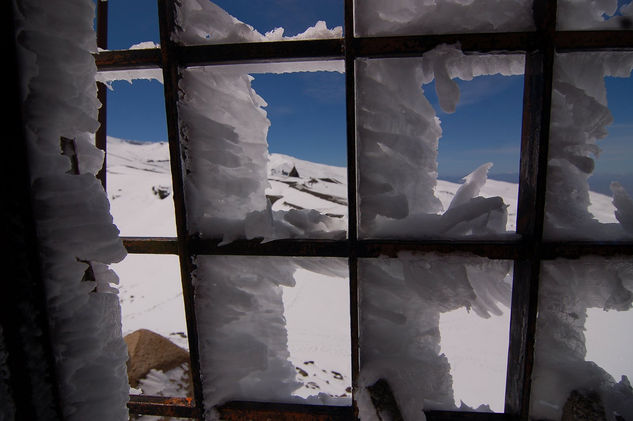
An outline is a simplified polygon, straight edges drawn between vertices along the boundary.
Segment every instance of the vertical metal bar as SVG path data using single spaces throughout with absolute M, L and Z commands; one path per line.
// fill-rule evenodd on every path
M 178 241 L 178 251 L 180 262 L 182 286 L 188 334 L 191 372 L 193 381 L 194 398 L 200 413 L 204 413 L 204 408 L 200 367 L 197 327 L 194 298 L 194 290 L 192 280 L 194 265 L 188 229 L 184 193 L 184 185 L 179 127 L 178 107 L 177 109 L 179 72 L 177 60 L 176 47 L 171 37 L 175 27 L 175 0 L 158 0 L 162 65 L 164 85 L 166 114 L 175 211 Z
M 348 201 L 348 233 L 349 255 L 348 259 L 349 273 L 351 352 L 352 390 L 352 402 L 355 418 L 358 419 L 358 410 L 356 397 L 360 367 L 359 336 L 358 261 L 358 217 L 357 194 L 357 159 L 356 126 L 355 71 L 354 30 L 354 0 L 345 0 L 344 9 L 344 31 L 346 98 L 347 163 Z
M 3 2 L 0 14 L 2 22 L 2 46 L 7 58 L 5 64 L 8 93 L 2 97 L 8 141 L 4 146 L 2 156 L 2 189 L 4 197 L 0 203 L 0 216 L 3 222 L 3 235 L 6 244 L 10 245 L 3 254 L 3 290 L 0 294 L 0 332 L 6 351 L 7 382 L 10 394 L 7 399 L 13 401 L 13 418 L 17 420 L 59 420 L 63 419 L 57 384 L 56 369 L 49 331 L 46 297 L 34 216 L 31 202 L 32 198 L 27 144 L 24 130 L 23 107 L 20 91 L 20 73 L 14 24 L 14 2 Z
M 107 88 L 103 83 L 97 82 L 97 97 L 101 104 L 98 115 L 98 119 L 100 126 L 95 135 L 95 141 L 96 147 L 104 152 L 104 159 L 102 167 L 96 176 L 100 180 L 103 187 L 106 192 L 107 153 Z M 108 23 L 108 0 L 97 0 L 97 47 L 103 49 L 107 49 Z
M 541 37 L 537 51 L 528 51 L 526 55 L 520 173 L 520 181 L 517 218 L 517 230 L 525 243 L 526 255 L 515 261 L 506 388 L 505 412 L 525 420 L 529 418 L 531 378 L 533 368 L 540 273 L 540 252 L 542 245 L 545 208 L 547 167 L 553 75 L 554 45 L 554 37 L 556 22 L 556 0 L 535 0 L 534 5 L 534 19 Z

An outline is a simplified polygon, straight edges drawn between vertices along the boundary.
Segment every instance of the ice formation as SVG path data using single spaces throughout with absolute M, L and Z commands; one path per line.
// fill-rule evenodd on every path
M 560 419 L 564 404 L 573 390 L 598 392 L 603 402 L 608 420 L 614 420 L 614 411 L 626 419 L 633 419 L 633 389 L 628 378 L 615 379 L 604 370 L 593 362 L 585 360 L 586 352 L 584 331 L 588 308 L 601 308 L 607 311 L 633 311 L 633 265 L 630 259 L 585 257 L 574 262 L 561 259 L 543 264 L 540 285 L 534 372 L 532 378 L 531 417 L 538 419 Z M 630 331 L 620 333 L 631 336 Z M 612 344 L 603 344 L 606 348 Z
M 16 29 L 21 68 L 23 105 L 25 112 L 25 128 L 29 153 L 35 217 L 40 245 L 51 335 L 63 416 L 69 420 L 119 420 L 127 417 L 128 388 L 125 364 L 127 357 L 126 347 L 121 335 L 120 309 L 116 290 L 110 286 L 119 280 L 106 264 L 122 260 L 126 253 L 108 210 L 109 205 L 102 187 L 94 175 L 101 165 L 104 156 L 93 145 L 93 134 L 98 127 L 96 118 L 98 110 L 95 81 L 96 67 L 91 52 L 97 51 L 93 29 L 94 3 L 90 0 L 40 2 L 24 0 L 16 4 Z M 61 154 L 60 137 L 73 139 L 79 163 L 78 174 L 72 173 L 69 158 Z
M 509 308 L 511 293 L 510 261 L 493 261 L 483 258 L 468 256 L 414 255 L 400 254 L 398 259 L 363 259 L 360 264 L 360 302 L 361 306 L 360 349 L 361 372 L 359 382 L 362 387 L 370 386 L 382 377 L 390 384 L 404 419 L 408 421 L 424 420 L 423 409 L 455 410 L 449 362 L 444 354 L 440 354 L 440 337 L 439 322 L 441 313 L 464 307 L 485 318 L 500 314 L 499 304 Z M 364 389 L 357 396 L 363 420 L 376 420 L 375 411 Z
M 532 1 L 526 0 L 444 0 L 440 1 L 432 0 L 393 0 L 388 2 L 380 0 L 355 1 L 356 9 L 356 24 L 355 31 L 357 36 L 417 35 L 418 34 L 483 32 L 500 32 L 529 31 L 534 29 L 532 18 Z
M 287 340 L 286 322 L 284 318 L 281 285 L 294 286 L 294 272 L 299 268 L 337 276 L 347 276 L 347 267 L 343 259 L 298 259 L 270 257 L 200 256 L 196 259 L 198 268 L 195 281 L 196 307 L 205 405 L 211 411 L 213 406 L 231 400 L 247 400 L 289 402 L 300 400 L 292 397 L 292 392 L 303 385 L 296 380 L 296 371 L 289 359 Z M 319 396 L 314 402 L 331 402 L 327 396 Z
M 630 29 L 633 22 L 633 5 L 629 2 L 618 2 L 618 0 L 602 0 L 598 1 L 588 0 L 559 0 L 557 3 L 557 25 L 559 30 L 577 30 L 600 29 Z
M 284 28 L 276 28 L 266 34 L 262 34 L 246 23 L 240 21 L 215 4 L 208 0 L 183 0 L 178 8 L 176 20 L 179 30 L 172 38 L 183 44 L 237 43 L 271 41 L 312 39 L 319 38 L 342 38 L 342 27 L 328 29 L 325 21 L 319 21 L 312 27 L 306 29 L 303 33 L 288 37 L 283 35 Z
M 448 112 L 454 111 L 459 99 L 459 90 L 453 78 L 469 80 L 476 76 L 493 74 L 514 75 L 523 73 L 524 57 L 512 55 L 464 55 L 458 47 L 442 45 L 427 53 L 421 58 L 389 59 L 367 59 L 358 61 L 357 123 L 360 211 L 360 234 L 366 237 L 423 237 L 434 236 L 457 237 L 468 235 L 497 235 L 505 232 L 507 208 L 500 197 L 484 198 L 478 196 L 479 190 L 486 180 L 489 163 L 466 177 L 468 181 L 458 193 L 456 200 L 442 216 L 442 203 L 435 195 L 438 141 L 442 133 L 440 122 L 432 106 L 425 96 L 421 86 L 435 79 L 440 105 Z
M 596 142 L 607 135 L 607 130 L 613 119 L 608 107 L 604 76 L 629 77 L 633 68 L 633 53 L 569 53 L 556 55 L 552 101 L 551 125 L 547 182 L 545 239 L 593 239 L 610 240 L 630 238 L 632 234 L 630 224 L 633 213 L 626 191 L 617 183 L 612 185 L 618 223 L 599 223 L 588 209 L 590 202 L 588 179 L 594 170 L 594 157 L 599 157 L 600 149 Z
M 341 71 L 341 63 L 327 62 L 307 63 L 279 63 L 271 65 L 229 66 L 213 66 L 183 70 L 180 84 L 181 96 L 179 103 L 180 126 L 186 167 L 186 197 L 189 212 L 190 232 L 212 238 L 223 238 L 224 243 L 240 238 L 258 238 L 269 239 L 298 237 L 309 238 L 344 238 L 346 227 L 345 219 L 329 217 L 313 210 L 272 211 L 266 197 L 268 148 L 266 138 L 270 123 L 263 108 L 267 103 L 251 88 L 252 77 L 249 72 L 275 72 L 333 70 Z M 209 1 L 188 0 L 182 3 L 178 11 L 180 30 L 173 36 L 182 43 L 248 42 L 265 40 L 263 36 L 249 26 L 237 20 Z M 322 34 L 330 37 L 341 35 L 337 29 Z M 303 39 L 311 37 L 313 32 L 309 30 L 296 37 Z

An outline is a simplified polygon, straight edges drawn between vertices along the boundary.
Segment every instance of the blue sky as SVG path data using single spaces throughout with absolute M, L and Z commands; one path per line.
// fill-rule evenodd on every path
M 424 90 L 442 121 L 444 136 L 440 139 L 439 156 L 440 177 L 454 179 L 462 177 L 483 163 L 494 162 L 491 174 L 518 174 L 523 86 L 523 77 L 490 76 L 476 78 L 472 81 L 458 81 L 461 91 L 461 99 L 455 114 L 444 114 L 438 107 L 433 84 L 425 85 Z M 254 75 L 253 87 L 269 104 L 266 109 L 271 123 L 268 139 L 270 151 L 289 154 L 302 159 L 342 166 L 346 164 L 344 74 L 320 72 L 279 75 Z M 162 86 L 159 82 L 138 81 L 131 85 L 126 82 L 116 82 L 108 98 L 108 134 L 117 137 L 148 141 L 166 140 Z M 296 35 L 319 20 L 325 20 L 330 28 L 343 25 L 343 0 L 217 0 L 218 4 L 239 19 L 250 24 L 263 33 L 280 26 L 285 28 L 285 35 Z M 596 183 L 600 174 L 630 172 L 630 159 L 633 154 L 630 140 L 633 126 L 633 84 L 630 79 L 607 78 L 608 98 L 615 120 L 609 131 L 609 137 L 598 144 L 604 149 L 596 166 Z M 142 41 L 159 41 L 156 0 L 109 0 L 109 34 L 108 45 L 110 49 L 123 49 Z M 600 190 L 609 190 L 604 181 Z

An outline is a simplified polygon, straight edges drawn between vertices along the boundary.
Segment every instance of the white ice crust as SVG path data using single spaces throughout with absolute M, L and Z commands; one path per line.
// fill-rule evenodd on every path
M 631 238 L 633 234 L 633 208 L 630 196 L 615 179 L 611 185 L 618 223 L 601 223 L 589 212 L 590 200 L 588 179 L 594 170 L 594 159 L 599 157 L 600 149 L 596 142 L 607 136 L 608 126 L 614 121 L 607 103 L 605 76 L 620 77 L 629 77 L 633 68 L 633 53 L 611 53 L 569 53 L 556 55 L 553 87 L 546 206 L 544 237 L 550 239 L 574 239 L 613 240 Z
M 97 118 L 98 106 L 95 81 L 96 67 L 91 53 L 97 50 L 93 31 L 94 3 L 90 0 L 52 1 L 24 0 L 15 7 L 18 48 L 21 66 L 23 104 L 25 112 L 25 128 L 29 153 L 34 209 L 41 253 L 51 336 L 63 415 L 66 420 L 116 420 L 127 419 L 128 388 L 126 370 L 127 350 L 121 335 L 120 308 L 116 290 L 109 285 L 118 283 L 118 278 L 106 265 L 123 259 L 126 253 L 109 213 L 109 205 L 104 191 L 95 175 L 103 160 L 103 154 L 93 146 L 93 135 L 98 126 Z M 69 158 L 61 155 L 60 140 L 61 136 L 75 140 L 80 175 L 69 173 L 71 166 Z M 94 281 L 85 275 L 93 271 Z
M 439 322 L 441 313 L 465 307 L 483 318 L 501 314 L 500 306 L 509 307 L 511 295 L 511 273 L 512 263 L 508 261 L 494 261 L 483 258 L 469 256 L 413 255 L 401 253 L 397 259 L 363 259 L 359 265 L 361 316 L 360 339 L 361 361 L 360 387 L 370 386 L 382 378 L 389 382 L 405 421 L 424 420 L 423 409 L 456 410 L 449 362 L 445 355 L 440 353 L 440 337 Z M 376 412 L 365 389 L 357 394 L 361 418 L 365 420 L 377 420 Z M 486 406 L 480 406 L 478 411 L 490 411 Z M 462 405 L 461 410 L 469 410 L 467 406 Z
M 543 263 L 539 294 L 539 303 L 534 370 L 532 377 L 531 416 L 535 419 L 560 419 L 565 402 L 573 390 L 597 392 L 602 399 L 608 420 L 613 421 L 615 411 L 625 419 L 633 418 L 633 389 L 628 378 L 615 379 L 603 369 L 591 361 L 586 361 L 585 324 L 588 308 L 600 308 L 606 311 L 633 311 L 633 264 L 630 259 L 606 259 L 592 256 L 572 261 L 562 259 Z M 630 337 L 631 331 L 620 333 Z M 616 345 L 605 343 L 605 347 Z
M 277 28 L 264 34 L 262 34 L 246 23 L 240 21 L 215 4 L 208 0 L 182 0 L 177 12 L 176 22 L 180 30 L 171 35 L 173 39 L 185 45 L 192 44 L 240 43 L 252 42 L 333 38 L 342 38 L 342 26 L 328 29 L 325 21 L 319 21 L 312 27 L 306 29 L 303 33 L 293 36 L 284 36 L 284 28 Z
M 500 197 L 485 198 L 478 195 L 485 182 L 491 163 L 483 163 L 468 176 L 446 212 L 436 194 L 438 142 L 442 134 L 441 123 L 434 109 L 424 94 L 422 85 L 435 80 L 437 93 L 441 107 L 447 112 L 454 112 L 459 99 L 459 88 L 453 78 L 469 80 L 477 76 L 494 74 L 515 75 L 523 73 L 524 57 L 512 55 L 464 55 L 457 46 L 440 45 L 420 58 L 392 59 L 367 59 L 358 61 L 357 74 L 357 127 L 360 207 L 360 235 L 367 237 L 395 237 L 400 238 L 482 236 L 497 236 L 506 232 L 507 206 Z
M 282 296 L 282 286 L 295 286 L 294 273 L 299 268 L 332 276 L 347 277 L 347 265 L 344 259 L 218 256 L 204 256 L 197 259 L 198 268 L 195 283 L 196 307 L 204 398 L 208 419 L 216 419 L 212 407 L 230 400 L 248 400 L 286 402 L 307 402 L 301 398 L 292 396 L 292 392 L 304 385 L 296 380 L 296 371 L 289 359 L 286 324 Z M 308 399 L 308 403 L 335 404 L 337 400 L 322 394 Z
M 355 32 L 357 36 L 413 35 L 421 34 L 446 33 L 490 32 L 503 31 L 528 31 L 533 30 L 534 26 L 532 18 L 532 0 L 392 0 L 388 1 L 380 0 L 355 0 L 356 20 Z
M 633 22 L 633 4 L 624 4 L 618 9 L 618 0 L 560 0 L 557 4 L 557 24 L 559 30 L 602 29 L 630 29 Z M 619 12 L 617 16 L 615 12 Z

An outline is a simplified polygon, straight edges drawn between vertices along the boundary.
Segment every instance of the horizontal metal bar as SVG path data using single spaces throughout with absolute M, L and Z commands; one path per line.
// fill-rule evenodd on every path
M 326 39 L 324 40 L 289 41 L 264 42 L 231 44 L 202 45 L 192 46 L 179 46 L 178 51 L 178 58 L 180 66 L 193 66 L 217 64 L 240 63 L 262 61 L 266 62 L 271 61 L 279 62 L 288 61 L 304 61 L 332 59 L 344 59 L 343 39 Z
M 246 420 L 257 421 L 266 421 L 270 420 L 281 421 L 345 421 L 354 420 L 352 406 L 327 406 L 313 405 L 287 404 L 263 402 L 250 402 L 236 401 L 227 403 L 217 408 L 223 420 L 232 421 L 242 421 Z
M 94 55 L 96 65 L 99 71 L 127 70 L 153 68 L 161 68 L 161 52 L 160 48 L 154 48 L 152 49 L 116 50 L 102 51 Z
M 193 398 L 184 398 L 138 395 L 130 395 L 130 399 L 127 406 L 131 414 L 156 415 L 170 417 L 201 418 L 201 411 L 194 404 Z
M 511 33 L 477 33 L 354 38 L 351 44 L 353 57 L 396 57 L 419 56 L 441 44 L 452 44 L 459 43 L 463 52 L 502 53 L 518 53 L 536 49 L 541 41 L 536 32 L 513 32 Z M 322 40 L 288 41 L 182 46 L 177 47 L 178 64 L 183 66 L 276 61 L 290 61 L 340 59 L 344 59 L 344 39 L 326 39 Z M 554 40 L 558 51 L 603 50 L 633 50 L 633 31 L 629 30 L 619 31 L 561 31 L 555 33 Z M 124 70 L 161 67 L 160 48 L 148 49 L 103 51 L 94 55 L 98 70 Z
M 452 421 L 456 420 L 473 421 L 514 421 L 520 419 L 517 417 L 509 414 L 499 413 L 473 412 L 457 411 L 424 411 L 427 421 Z
M 550 259 L 563 258 L 574 259 L 590 255 L 607 257 L 628 256 L 633 255 L 633 243 L 629 242 L 544 242 L 541 246 L 541 259 Z
M 554 40 L 556 48 L 558 52 L 580 51 L 584 50 L 629 51 L 633 50 L 633 31 L 629 30 L 617 30 L 613 31 L 563 31 L 554 33 Z
M 394 240 L 359 240 L 356 244 L 358 257 L 364 258 L 387 257 L 396 257 L 401 252 L 434 253 L 450 254 L 470 253 L 487 258 L 515 260 L 525 256 L 525 246 L 520 239 L 500 241 L 442 240 L 420 240 L 416 241 Z M 349 257 L 350 244 L 348 240 L 315 240 L 293 239 L 278 240 L 261 243 L 261 239 L 245 240 L 238 240 L 225 245 L 220 245 L 221 240 L 201 239 L 191 238 L 192 253 L 199 255 L 235 255 L 309 257 Z M 633 255 L 633 242 L 564 242 L 543 242 L 539 259 L 574 258 L 591 255 L 600 256 L 626 256 Z M 177 254 L 177 239 L 169 237 L 122 237 L 123 243 L 129 253 L 138 254 Z
M 460 34 L 378 37 L 354 38 L 355 56 L 360 57 L 386 57 L 419 56 L 441 44 L 452 44 L 459 43 L 463 51 L 511 53 L 519 53 L 533 49 L 538 45 L 537 34 L 532 32 L 515 32 L 511 33 L 492 33 Z
M 176 237 L 122 237 L 123 244 L 127 250 L 128 253 L 139 254 L 171 254 L 178 255 L 178 245 Z
M 262 243 L 261 239 L 245 240 L 237 240 L 225 245 L 221 245 L 219 240 L 196 239 L 192 243 L 192 250 L 193 254 L 204 255 L 244 255 L 267 256 L 295 256 L 318 257 L 348 257 L 349 253 L 348 240 L 311 240 L 291 239 L 270 241 Z

